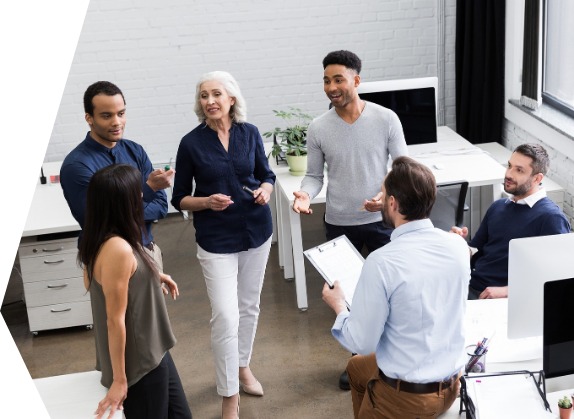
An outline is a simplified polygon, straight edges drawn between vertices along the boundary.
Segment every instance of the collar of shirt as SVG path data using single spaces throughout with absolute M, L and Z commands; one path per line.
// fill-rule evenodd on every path
M 404 234 L 415 231 L 428 228 L 434 228 L 431 220 L 427 218 L 426 219 L 410 221 L 394 229 L 391 235 L 391 241 L 395 240 Z
M 96 151 L 108 154 L 111 158 L 113 162 L 116 162 L 117 153 L 119 152 L 117 146 L 121 142 L 117 142 L 115 147 L 109 148 L 101 144 L 91 137 L 90 132 L 88 132 L 85 140 L 88 147 L 93 149 Z
M 526 197 L 515 202 L 516 204 L 524 205 L 528 205 L 531 208 L 540 200 L 547 196 L 545 189 L 541 187 L 538 191 L 533 194 Z M 514 202 L 512 198 L 508 198 L 506 203 L 510 202 Z

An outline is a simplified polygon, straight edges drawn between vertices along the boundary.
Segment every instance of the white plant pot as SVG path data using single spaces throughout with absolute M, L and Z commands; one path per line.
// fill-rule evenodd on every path
M 286 157 L 289 168 L 290 174 L 296 176 L 304 176 L 306 172 L 307 166 L 307 155 L 301 156 L 295 156 L 287 155 Z

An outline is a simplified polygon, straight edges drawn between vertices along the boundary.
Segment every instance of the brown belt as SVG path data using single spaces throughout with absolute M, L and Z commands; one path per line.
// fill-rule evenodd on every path
M 455 374 L 445 381 L 426 383 L 412 383 L 398 379 L 395 379 L 388 377 L 379 369 L 379 375 L 382 381 L 383 381 L 392 387 L 400 391 L 417 394 L 425 394 L 439 392 L 444 389 L 449 388 L 459 379 L 459 373 Z

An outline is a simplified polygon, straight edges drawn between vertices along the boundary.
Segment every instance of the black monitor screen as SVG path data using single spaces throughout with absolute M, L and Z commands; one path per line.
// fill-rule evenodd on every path
M 394 111 L 398 116 L 402 125 L 407 145 L 431 143 L 437 142 L 437 129 L 436 112 L 435 91 L 433 87 L 400 90 L 364 93 L 359 93 L 359 97 L 365 100 L 381 105 Z
M 572 299 L 574 295 L 574 278 L 560 280 L 549 281 L 544 284 L 543 339 L 543 369 L 547 378 L 558 377 L 574 373 L 574 310 L 572 307 Z

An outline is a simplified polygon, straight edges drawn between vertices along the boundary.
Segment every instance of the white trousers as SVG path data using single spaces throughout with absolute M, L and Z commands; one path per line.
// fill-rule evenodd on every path
M 249 366 L 258 322 L 260 297 L 264 279 L 265 270 L 271 246 L 271 237 L 260 247 L 237 253 L 221 254 L 207 252 L 198 245 L 197 257 L 201 265 L 212 309 L 211 326 L 211 343 L 215 363 L 217 391 L 219 395 L 229 397 L 239 392 L 239 367 Z

